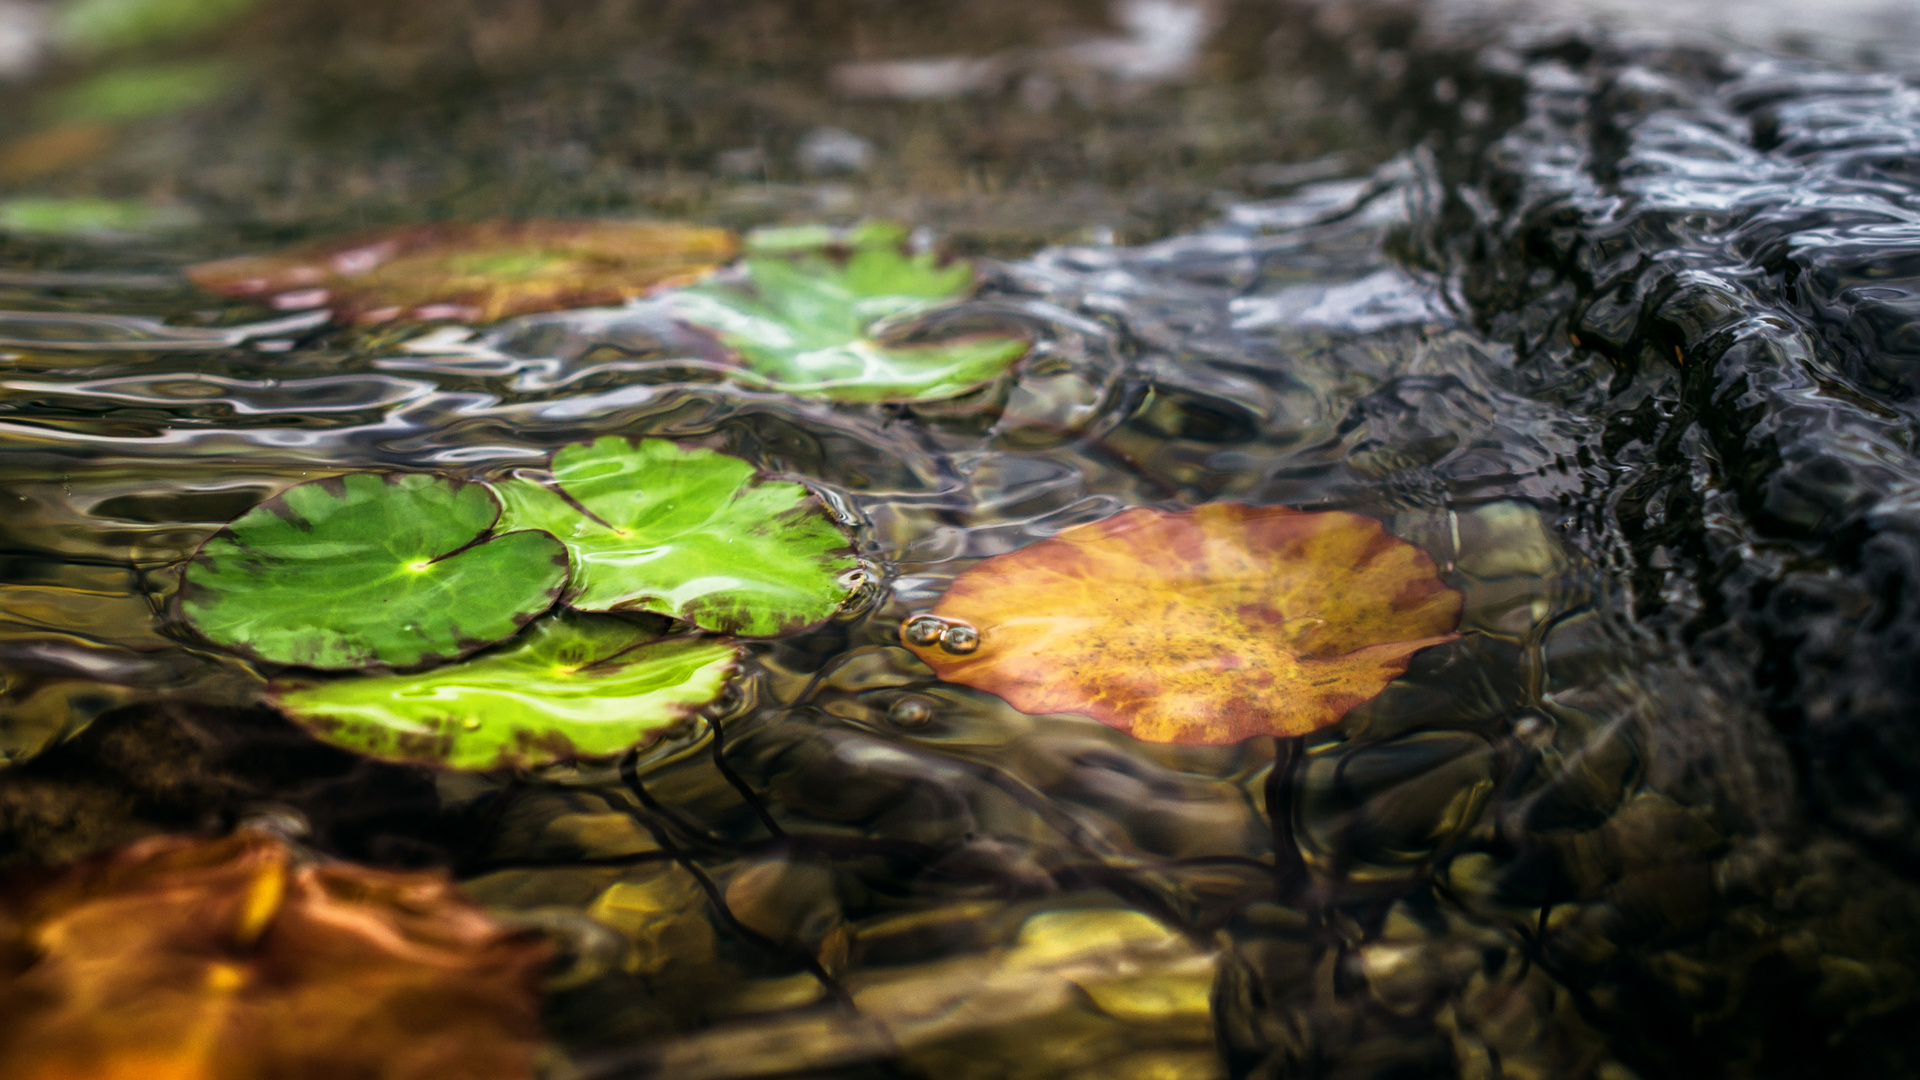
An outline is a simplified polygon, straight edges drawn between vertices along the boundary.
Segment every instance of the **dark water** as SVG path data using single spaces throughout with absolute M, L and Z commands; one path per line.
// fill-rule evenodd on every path
M 1419 39 L 1404 20 L 1274 19 L 1327 53 L 1316 104 L 1258 96 L 1303 74 L 1217 74 L 1089 111 L 1162 137 L 1204 91 L 1248 112 L 1295 110 L 1288 162 L 1237 150 L 1145 182 L 1116 165 L 1087 203 L 1029 176 L 1007 200 L 1050 210 L 1012 221 L 970 195 L 920 204 L 966 247 L 1001 252 L 959 319 L 1029 332 L 1040 348 L 1018 374 L 961 401 L 913 408 L 825 406 L 688 378 L 646 304 L 463 328 L 349 331 L 192 295 L 176 267 L 296 226 L 214 217 L 208 229 L 158 242 L 0 241 L 0 734 L 0 853 L 17 862 L 66 860 L 144 832 L 274 824 L 333 854 L 383 865 L 449 867 L 478 899 L 564 944 L 548 1004 L 553 1076 L 1067 1078 L 1904 1076 L 1920 1068 L 1919 736 L 1920 481 L 1913 450 L 1920 310 L 1920 91 L 1901 79 L 1672 46 L 1572 39 L 1513 49 Z M 885 583 L 864 607 L 812 634 L 754 646 L 749 677 L 721 720 L 621 762 L 490 778 L 369 763 L 321 746 L 259 705 L 260 675 L 195 643 L 170 612 L 180 561 L 224 521 L 302 476 L 373 466 L 486 477 L 536 462 L 555 445 L 609 432 L 696 439 L 813 483 L 853 516 Z M 941 683 L 897 644 L 897 625 L 972 563 L 1137 504 L 1175 508 L 1218 499 L 1367 513 L 1428 551 L 1467 600 L 1464 638 L 1426 653 L 1384 696 L 1307 741 L 1193 749 L 1144 744 L 1075 716 L 1026 717 L 987 694 Z M 714 190 L 773 192 L 750 214 L 718 195 L 687 205 L 713 221 L 835 214 L 799 175 Z M 1140 183 L 1200 192 L 1139 207 Z M 936 127 L 966 103 L 897 114 Z

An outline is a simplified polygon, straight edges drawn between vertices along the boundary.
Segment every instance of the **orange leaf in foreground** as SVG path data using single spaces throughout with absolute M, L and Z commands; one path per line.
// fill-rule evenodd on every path
M 1077 712 L 1152 742 L 1226 746 L 1256 735 L 1300 735 L 1330 726 L 1402 675 L 1415 651 L 1455 639 L 1462 597 L 1441 582 L 1425 552 L 1386 533 L 1380 522 L 1359 515 L 1216 503 L 1178 514 L 1138 507 L 981 563 L 959 576 L 930 615 L 915 616 L 902 627 L 907 644 L 944 679 L 993 692 L 1026 713 Z
M 301 864 L 280 839 L 253 832 L 218 840 L 156 838 L 67 871 L 41 887 L 0 898 L 0 1075 L 12 1080 L 316 1080 L 362 1077 L 390 1080 L 525 1080 L 540 1041 L 535 988 L 547 947 L 502 928 L 439 875 L 384 872 L 341 864 Z
M 341 318 L 362 322 L 442 318 L 482 321 L 549 310 L 620 303 L 667 283 L 691 280 L 735 257 L 737 239 L 727 230 L 682 225 L 591 221 L 538 220 L 413 226 L 302 248 L 282 254 L 243 257 L 193 266 L 187 273 L 195 285 L 222 296 L 265 301 L 284 309 L 329 307 Z

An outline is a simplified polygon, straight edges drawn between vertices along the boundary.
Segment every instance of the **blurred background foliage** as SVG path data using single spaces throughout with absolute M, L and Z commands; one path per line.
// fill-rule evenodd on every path
M 1393 89 L 1399 17 L 1242 0 L 928 4 L 897 0 L 758 0 L 752 3 L 620 0 L 78 0 L 48 6 L 29 0 L 0 0 L 0 69 L 0 194 L 136 201 L 281 236 L 408 220 L 557 213 L 631 213 L 699 218 L 733 225 L 879 214 L 926 223 L 977 249 L 1019 248 L 1060 239 L 1149 239 L 1211 215 L 1225 201 L 1382 160 L 1391 142 L 1368 124 L 1361 96 Z M 1357 48 L 1326 48 L 1332 38 L 1361 38 Z

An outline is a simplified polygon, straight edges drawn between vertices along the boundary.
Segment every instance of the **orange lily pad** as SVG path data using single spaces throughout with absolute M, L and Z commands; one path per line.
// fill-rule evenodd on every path
M 339 318 L 366 323 L 405 319 L 451 319 L 485 321 L 550 310 L 621 303 L 663 285 L 688 282 L 733 259 L 739 244 L 728 230 L 672 224 L 550 220 L 414 225 L 269 255 L 236 258 L 192 266 L 187 275 L 198 287 L 222 296 L 263 301 L 285 310 L 330 307 Z
M 1442 583 L 1425 552 L 1387 533 L 1380 522 L 1360 515 L 1214 503 L 1177 514 L 1139 507 L 980 563 L 958 577 L 934 610 L 908 619 L 901 631 L 906 644 L 944 679 L 995 693 L 1025 713 L 1080 713 L 1151 742 L 1226 746 L 1257 735 L 1297 736 L 1328 727 L 1404 673 L 1414 652 L 1456 639 L 1462 596 Z
M 0 1076 L 15 1080 L 303 1080 L 355 1076 L 403 1080 L 526 1080 L 540 1044 L 535 986 L 548 948 L 495 922 L 440 875 L 384 872 L 342 864 L 304 863 L 277 837 L 247 831 L 221 840 L 158 837 L 69 870 L 39 887 L 0 898 Z

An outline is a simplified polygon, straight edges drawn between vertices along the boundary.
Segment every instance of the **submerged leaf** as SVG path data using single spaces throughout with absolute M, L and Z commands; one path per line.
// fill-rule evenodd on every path
M 667 637 L 616 616 L 567 615 L 535 622 L 516 642 L 464 662 L 425 673 L 347 678 L 278 692 L 279 703 L 286 712 L 333 743 L 377 757 L 477 769 L 539 766 L 563 759 L 612 755 L 649 739 L 717 698 L 735 669 L 740 648 L 727 640 Z
M 824 251 L 818 246 L 833 239 L 827 232 L 799 229 L 779 230 L 753 244 L 737 279 L 704 283 L 673 294 L 675 317 L 714 332 L 723 344 L 738 352 L 741 364 L 777 389 L 797 394 L 852 401 L 918 401 L 954 397 L 999 376 L 1028 351 L 1030 343 L 1022 337 L 970 335 L 938 342 L 888 341 L 887 323 L 923 315 L 968 293 L 974 281 L 972 266 L 964 261 L 939 262 L 932 253 L 905 255 L 897 230 L 867 228 L 847 238 L 852 250 Z
M 281 840 L 264 834 L 243 833 L 220 840 L 157 838 L 73 869 L 43 886 L 0 897 L 0 1075 L 15 1080 L 246 1080 L 263 1077 L 377 1076 L 391 1080 L 525 1080 L 540 1042 L 535 986 L 548 949 L 497 924 L 440 875 L 384 872 L 337 863 L 301 864 Z
M 272 662 L 336 669 L 383 664 L 401 668 L 451 659 L 511 636 L 558 598 L 566 573 L 566 551 L 554 537 L 532 530 L 491 535 L 500 506 L 487 488 L 421 474 L 357 473 L 299 484 L 249 511 L 207 541 L 187 566 L 181 610 L 201 633 L 218 644 Z
M 187 274 L 196 285 L 222 296 L 270 301 L 281 308 L 330 307 L 344 319 L 372 322 L 396 319 L 492 320 L 527 313 L 624 302 L 663 283 L 694 278 L 732 258 L 737 247 L 733 234 L 720 229 L 664 224 L 550 220 L 413 226 L 309 247 L 282 254 L 239 258 L 192 266 Z
M 1027 713 L 1079 712 L 1148 741 L 1224 746 L 1260 734 L 1302 735 L 1338 722 L 1348 710 L 1380 694 L 1420 649 L 1455 639 L 1461 596 L 1441 582 L 1425 552 L 1386 533 L 1378 521 L 1357 515 L 1214 503 L 1180 514 L 1137 508 L 982 562 L 957 578 L 931 615 L 917 616 L 902 628 L 908 645 L 946 680 L 991 691 Z
M 564 447 L 553 454 L 551 485 L 515 478 L 496 487 L 506 507 L 502 528 L 540 528 L 560 538 L 569 548 L 573 569 L 568 602 L 578 609 L 648 611 L 680 619 L 713 632 L 774 637 L 826 621 L 857 588 L 859 564 L 848 539 L 817 498 L 801 484 L 760 478 L 751 464 L 729 455 L 659 439 L 605 438 Z

